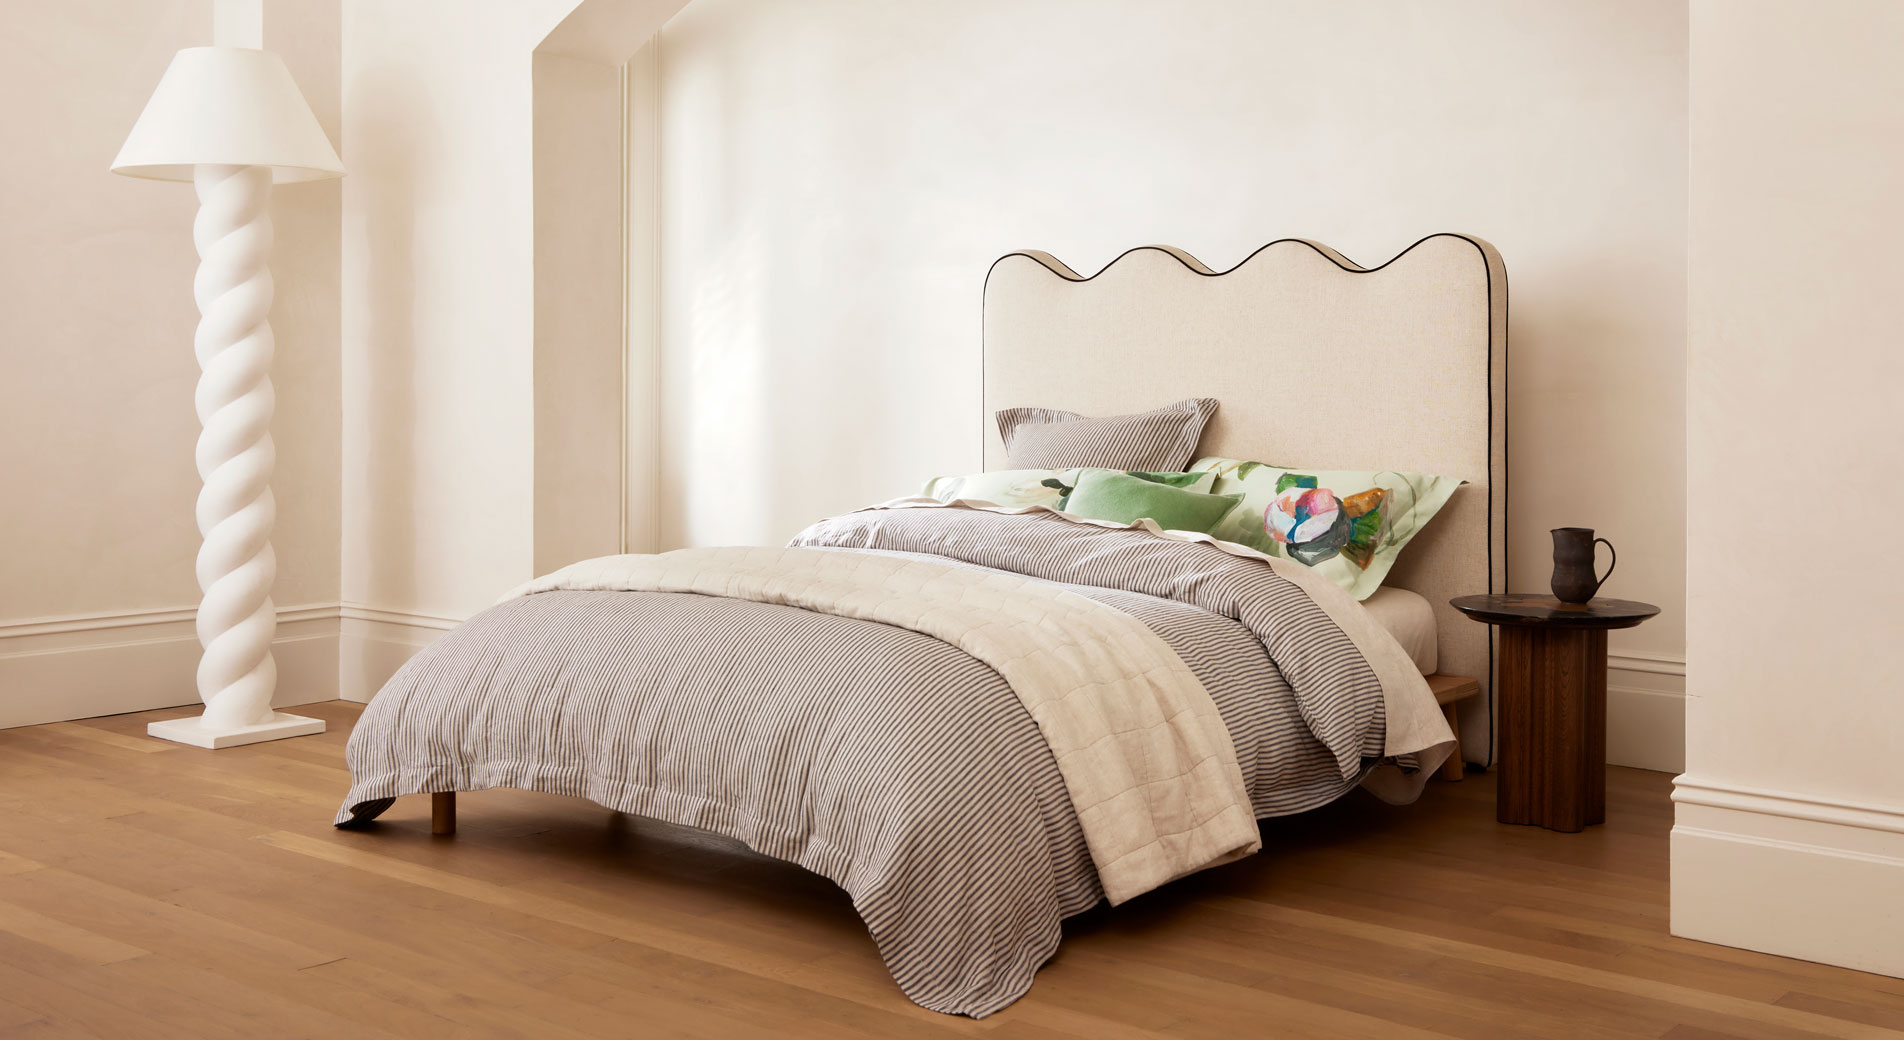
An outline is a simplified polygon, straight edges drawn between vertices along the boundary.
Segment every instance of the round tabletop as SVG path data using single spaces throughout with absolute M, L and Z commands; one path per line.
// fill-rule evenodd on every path
M 1504 594 L 1500 595 L 1472 595 L 1457 597 L 1450 601 L 1451 605 L 1473 619 L 1490 624 L 1609 629 L 1633 627 L 1661 612 L 1658 606 L 1642 602 L 1597 597 L 1585 604 L 1564 603 L 1553 597 L 1533 594 Z

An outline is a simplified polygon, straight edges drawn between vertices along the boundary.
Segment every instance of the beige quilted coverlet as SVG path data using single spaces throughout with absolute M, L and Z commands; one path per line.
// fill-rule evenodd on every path
M 624 555 L 584 561 L 520 586 L 510 597 L 557 590 L 615 590 L 693 593 L 777 604 L 893 625 L 936 637 L 986 663 L 1005 678 L 1034 718 L 1054 754 L 1107 896 L 1115 905 L 1183 875 L 1254 853 L 1261 843 L 1233 745 L 1211 697 L 1174 652 L 1143 623 L 1108 606 L 1035 580 L 1016 575 L 891 556 L 797 548 L 732 548 L 683 549 L 661 555 Z

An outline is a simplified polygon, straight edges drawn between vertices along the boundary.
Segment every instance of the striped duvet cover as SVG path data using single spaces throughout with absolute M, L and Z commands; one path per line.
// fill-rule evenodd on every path
M 983 1017 L 1016 1000 L 1059 944 L 1060 922 L 1106 894 L 1056 756 L 1031 714 L 999 672 L 948 642 L 902 626 L 750 599 L 673 592 L 557 590 L 506 599 L 433 644 L 394 676 L 360 719 L 347 751 L 354 782 L 336 819 L 341 826 L 368 821 L 400 794 L 510 787 L 584 796 L 613 809 L 708 829 L 830 877 L 849 893 L 900 988 L 930 1009 Z M 1431 697 L 1399 646 L 1356 613 L 1359 606 L 1251 553 L 1142 529 L 1103 527 L 1045 511 L 1014 512 L 922 504 L 842 515 L 796 536 L 794 546 L 911 557 L 937 566 L 999 570 L 1063 588 L 1138 620 L 1189 667 L 1222 718 L 1255 816 L 1283 815 L 1324 804 L 1365 780 L 1387 798 L 1410 798 L 1449 738 Z

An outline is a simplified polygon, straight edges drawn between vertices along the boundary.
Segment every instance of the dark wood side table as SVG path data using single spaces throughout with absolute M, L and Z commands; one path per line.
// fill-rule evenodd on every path
M 1607 630 L 1635 626 L 1660 612 L 1657 606 L 1640 602 L 1600 598 L 1576 606 L 1539 594 L 1457 596 L 1450 604 L 1471 618 L 1500 627 L 1497 692 L 1499 744 L 1497 819 L 1503 823 L 1535 825 L 1571 833 L 1604 821 L 1607 652 Z

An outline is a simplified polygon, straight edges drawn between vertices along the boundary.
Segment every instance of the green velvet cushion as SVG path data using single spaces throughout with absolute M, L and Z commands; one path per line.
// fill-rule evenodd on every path
M 1208 532 L 1242 500 L 1242 494 L 1217 495 L 1181 489 L 1112 471 L 1088 471 L 1081 476 L 1065 511 L 1078 516 L 1118 523 L 1131 523 L 1141 518 L 1149 518 L 1166 530 Z
M 1060 510 L 1066 509 L 1068 497 L 1082 475 L 1094 472 L 1113 473 L 1117 470 L 1076 469 L 1049 469 L 1000 470 L 962 476 L 937 477 L 927 482 L 922 494 L 946 502 L 958 499 L 988 502 L 1010 508 L 1038 505 Z M 1128 474 L 1143 480 L 1206 492 L 1213 486 L 1217 474 L 1208 472 L 1138 473 Z

